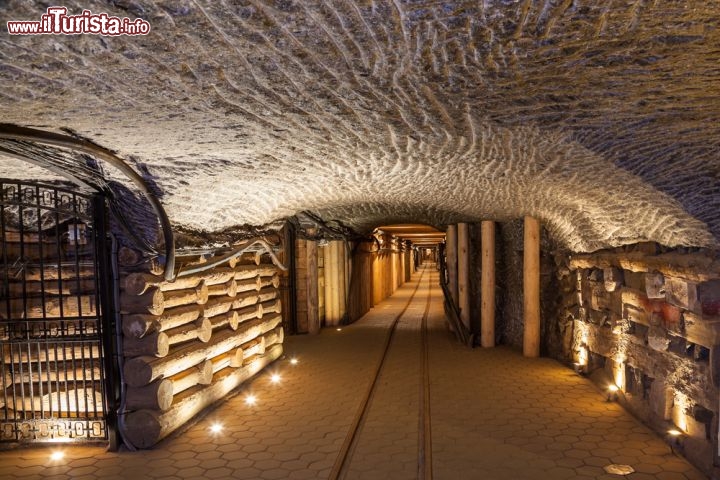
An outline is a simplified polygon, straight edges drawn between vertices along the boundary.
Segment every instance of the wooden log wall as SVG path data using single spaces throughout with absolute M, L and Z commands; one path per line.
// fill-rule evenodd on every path
M 298 239 L 295 246 L 296 290 L 296 315 L 297 329 L 298 333 L 309 333 L 308 302 L 308 281 L 312 274 L 308 269 L 307 246 L 311 241 L 302 239 Z
M 296 242 L 296 274 L 298 329 L 300 333 L 317 333 L 320 326 L 338 326 L 344 317 L 348 322 L 353 322 L 361 317 L 375 305 L 394 293 L 399 286 L 403 285 L 415 270 L 413 253 L 409 245 L 404 245 L 392 236 L 386 235 L 384 239 L 385 247 L 378 251 L 377 244 L 373 242 L 350 243 L 346 245 L 344 241 L 331 241 L 319 248 L 316 242 L 301 239 Z
M 373 307 L 373 294 L 374 290 L 373 279 L 373 264 L 375 259 L 374 244 L 370 242 L 362 242 L 355 248 L 352 260 L 352 271 L 350 283 L 351 287 L 349 292 L 348 311 L 349 322 L 353 322 L 359 319 Z
M 139 271 L 123 271 L 121 282 L 121 304 L 124 364 L 123 373 L 127 386 L 125 424 L 125 435 L 138 448 L 148 448 L 184 424 L 203 409 L 220 399 L 282 354 L 283 332 L 278 270 L 269 261 L 253 254 L 236 262 L 168 282 L 149 268 Z
M 584 368 L 591 372 L 600 368 L 624 391 L 623 399 L 631 410 L 663 434 L 671 423 L 688 436 L 684 440 L 686 454 L 699 466 L 710 466 L 718 445 L 718 396 L 720 384 L 720 273 L 718 256 L 708 253 L 670 252 L 656 255 L 627 247 L 627 249 L 571 256 L 566 276 L 562 277 L 562 304 L 559 326 L 562 332 L 565 353 L 576 362 L 586 363 Z

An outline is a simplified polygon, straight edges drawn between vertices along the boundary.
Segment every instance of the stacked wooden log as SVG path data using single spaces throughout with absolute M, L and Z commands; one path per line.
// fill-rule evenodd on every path
M 147 448 L 181 426 L 204 408 L 218 400 L 282 354 L 283 333 L 277 268 L 269 263 L 256 263 L 261 259 L 253 254 L 251 261 L 234 262 L 202 272 L 176 278 L 175 282 L 167 282 L 150 268 L 124 274 L 121 283 L 121 303 L 124 363 L 124 379 L 127 384 L 125 434 L 136 447 Z

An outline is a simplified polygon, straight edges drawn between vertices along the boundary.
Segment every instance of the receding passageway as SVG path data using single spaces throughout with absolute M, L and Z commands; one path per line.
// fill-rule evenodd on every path
M 159 443 L 150 451 L 106 453 L 95 447 L 66 447 L 63 459 L 50 460 L 47 449 L 29 448 L 0 452 L 0 472 L 3 478 L 165 478 L 314 479 L 318 478 L 385 479 L 530 479 L 621 478 L 604 470 L 612 464 L 629 465 L 635 470 L 627 479 L 700 479 L 705 477 L 672 451 L 667 443 L 604 396 L 591 382 L 551 359 L 527 359 L 517 351 L 503 347 L 471 350 L 459 345 L 447 326 L 435 265 L 426 264 L 399 290 L 351 326 L 325 328 L 318 336 L 294 336 L 286 339 L 285 356 L 249 383 L 235 396 L 208 413 L 191 426 Z M 427 348 L 427 365 L 423 366 L 424 344 Z

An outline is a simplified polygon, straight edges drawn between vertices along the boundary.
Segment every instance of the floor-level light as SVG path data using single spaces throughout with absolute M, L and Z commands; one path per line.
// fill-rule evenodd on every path
M 272 374 L 270 378 L 271 383 L 275 384 L 279 384 L 282 378 L 281 377 L 279 374 L 275 373 L 276 374 Z
M 223 428 L 222 424 L 216 422 L 211 425 L 210 428 L 211 433 L 216 434 L 218 434 L 222 432 Z
M 257 398 L 253 395 L 248 395 L 245 397 L 245 401 L 246 405 L 251 406 L 252 406 L 256 405 L 257 401 Z
M 60 461 L 65 458 L 65 453 L 62 451 L 55 451 L 51 453 L 50 458 L 51 461 L 56 462 Z
M 618 398 L 619 387 L 614 384 L 612 384 L 607 386 L 607 400 L 608 402 L 612 401 L 616 401 Z
M 298 364 L 298 359 L 294 357 L 293 356 L 290 360 L 290 362 L 293 366 L 294 365 Z
M 674 448 L 683 449 L 683 440 L 685 436 L 684 432 L 678 429 L 672 428 L 667 431 L 667 438 L 666 436 L 667 441 L 670 446 L 671 451 L 674 451 Z

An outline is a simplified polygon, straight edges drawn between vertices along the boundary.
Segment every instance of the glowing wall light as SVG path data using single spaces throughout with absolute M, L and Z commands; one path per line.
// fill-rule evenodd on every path
M 686 433 L 688 430 L 688 421 L 686 413 L 690 404 L 690 401 L 684 393 L 676 391 L 674 395 L 674 406 L 672 412 L 672 418 L 673 422 L 678 428 L 682 432 Z
M 620 390 L 625 391 L 626 386 L 625 369 L 625 364 L 626 358 L 622 355 L 617 355 L 613 363 L 613 373 L 614 383 Z

